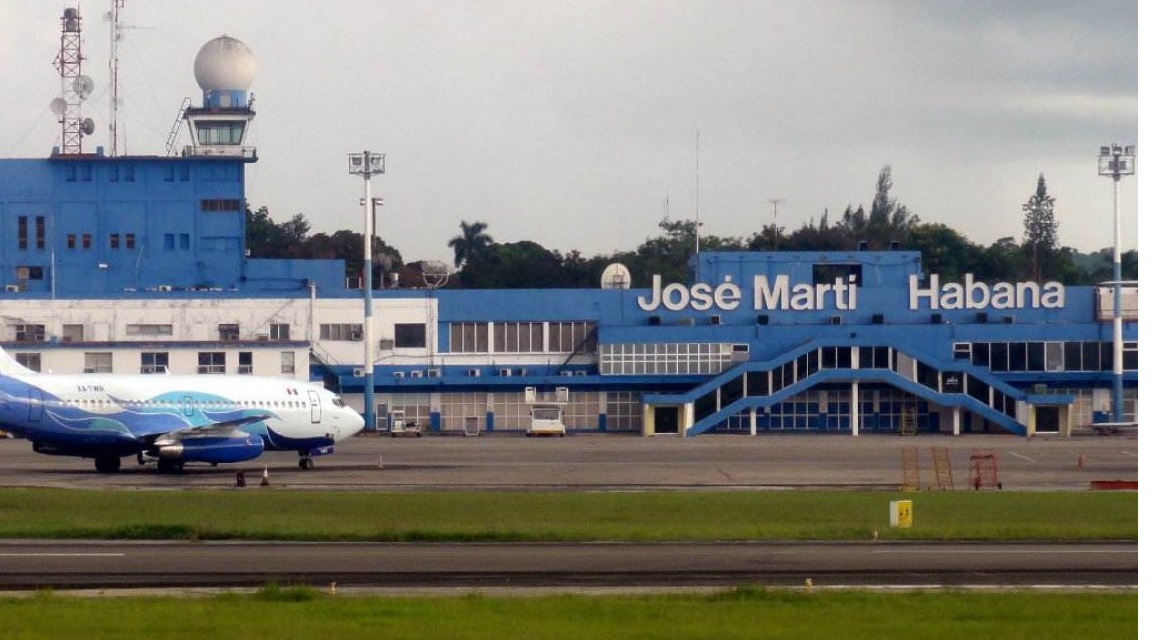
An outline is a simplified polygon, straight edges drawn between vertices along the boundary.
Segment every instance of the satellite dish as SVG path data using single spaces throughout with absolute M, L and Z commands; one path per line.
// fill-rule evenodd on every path
M 620 263 L 611 263 L 604 270 L 601 277 L 601 289 L 627 289 L 631 287 L 631 276 L 629 271 L 626 266 Z
M 422 276 L 425 283 L 429 288 L 439 288 L 445 285 L 449 280 L 451 273 L 447 264 L 440 261 L 425 261 L 422 265 Z
M 54 99 L 50 102 L 50 108 L 53 113 L 57 115 L 62 115 L 65 113 L 67 106 L 67 102 L 62 98 L 59 97 Z
M 73 82 L 73 89 L 82 101 L 83 100 L 87 99 L 91 94 L 95 87 L 94 82 L 89 76 L 81 75 L 76 78 Z
M 94 132 L 95 128 L 94 121 L 90 118 L 86 118 L 81 122 L 80 127 L 81 133 L 84 135 L 90 135 Z

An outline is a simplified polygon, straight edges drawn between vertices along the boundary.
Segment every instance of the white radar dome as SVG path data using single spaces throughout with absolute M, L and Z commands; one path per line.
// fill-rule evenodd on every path
M 239 40 L 223 35 L 208 42 L 201 47 L 195 59 L 194 70 L 196 80 L 203 91 L 247 91 L 254 79 L 256 68 L 255 58 L 248 46 Z

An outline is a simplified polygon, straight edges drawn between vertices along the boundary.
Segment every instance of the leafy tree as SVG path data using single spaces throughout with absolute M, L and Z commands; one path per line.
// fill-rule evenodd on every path
M 485 231 L 489 224 L 482 222 L 475 222 L 471 223 L 461 220 L 460 225 L 461 235 L 450 240 L 447 245 L 454 250 L 454 264 L 458 269 L 493 243 L 493 238 Z
M 845 218 L 851 228 L 858 236 L 862 233 L 861 241 L 866 241 L 871 249 L 886 249 L 896 242 L 905 242 L 911 229 L 919 222 L 918 217 L 910 213 L 906 207 L 890 195 L 892 185 L 891 166 L 884 166 L 877 178 L 876 191 L 868 215 L 864 217 L 862 208 L 858 208 L 850 217 L 846 210 Z
M 988 247 L 980 251 L 973 274 L 980 280 L 1003 280 L 1008 281 L 1021 279 L 1026 271 L 1026 267 L 1021 249 L 1012 237 L 1003 237 Z
M 909 230 L 907 238 L 908 248 L 920 250 L 922 258 L 922 271 L 926 273 L 938 273 L 945 281 L 958 281 L 966 273 L 980 271 L 978 247 L 961 234 L 943 224 L 931 223 L 916 226 Z
M 1060 255 L 1057 236 L 1058 225 L 1054 213 L 1054 199 L 1048 193 L 1044 176 L 1040 174 L 1037 182 L 1036 191 L 1023 206 L 1024 216 L 1024 233 L 1022 247 L 1028 257 L 1032 279 L 1038 281 L 1047 276 L 1051 277 L 1066 270 Z
M 563 286 L 563 271 L 559 254 L 530 241 L 505 244 L 497 243 L 488 245 L 466 261 L 459 274 L 462 286 L 470 288 L 552 288 Z

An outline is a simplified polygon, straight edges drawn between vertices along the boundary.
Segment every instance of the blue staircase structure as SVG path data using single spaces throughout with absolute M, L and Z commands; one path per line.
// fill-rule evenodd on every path
M 730 368 L 709 380 L 681 394 L 645 394 L 644 404 L 667 405 L 696 403 L 710 394 L 717 398 L 715 410 L 695 416 L 696 421 L 685 433 L 691 436 L 706 433 L 729 419 L 756 408 L 776 405 L 820 385 L 832 383 L 881 383 L 942 407 L 960 407 L 1016 435 L 1027 435 L 1027 427 L 1015 418 L 1016 402 L 1026 400 L 1027 393 L 998 379 L 986 370 L 961 360 L 943 361 L 909 349 L 888 344 L 849 344 L 831 339 L 808 341 L 769 360 L 744 362 Z M 886 354 L 884 366 L 853 368 L 849 366 L 823 367 L 822 356 L 825 349 L 845 349 L 851 347 L 879 350 Z M 745 393 L 747 375 L 768 375 L 776 384 L 769 383 L 768 393 Z M 738 390 L 725 400 L 718 390 L 734 388 L 740 382 Z M 911 368 L 912 376 L 897 371 L 899 361 Z M 949 376 L 951 384 L 945 384 L 945 376 Z

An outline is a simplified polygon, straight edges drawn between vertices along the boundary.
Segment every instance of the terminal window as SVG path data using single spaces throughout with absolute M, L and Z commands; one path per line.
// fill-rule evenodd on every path
M 41 324 L 16 324 L 11 326 L 11 334 L 15 342 L 43 342 L 45 338 L 45 326 Z
M 33 371 L 37 372 L 41 372 L 41 355 L 37 353 L 16 353 L 14 355 L 17 363 Z
M 222 374 L 226 373 L 225 352 L 200 352 L 198 355 L 198 368 L 197 370 L 199 374 Z
M 426 326 L 422 323 L 400 323 L 395 325 L 395 334 L 394 347 L 399 348 L 424 348 L 426 345 Z
M 159 374 L 168 372 L 169 358 L 168 352 L 142 352 L 140 355 L 141 368 L 140 370 L 142 374 Z

